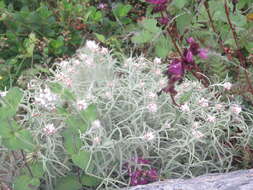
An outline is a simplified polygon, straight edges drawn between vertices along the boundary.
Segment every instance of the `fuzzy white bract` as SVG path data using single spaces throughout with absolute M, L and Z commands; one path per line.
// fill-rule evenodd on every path
M 233 85 L 229 82 L 225 82 L 223 85 L 223 86 L 226 90 L 230 90 L 232 86 Z
M 158 111 L 158 107 L 157 104 L 152 102 L 153 103 L 148 104 L 147 107 L 148 111 L 152 113 L 156 113 Z
M 231 108 L 231 110 L 234 114 L 239 115 L 240 114 L 242 110 L 241 106 L 237 105 L 232 105 Z
M 47 135 L 51 135 L 55 134 L 57 130 L 56 129 L 54 126 L 54 124 L 48 124 L 43 128 L 43 132 Z

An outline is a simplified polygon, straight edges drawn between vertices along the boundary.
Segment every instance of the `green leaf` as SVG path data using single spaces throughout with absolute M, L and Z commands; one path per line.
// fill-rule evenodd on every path
M 79 130 L 83 133 L 87 130 L 88 126 L 85 120 L 83 118 L 82 119 L 80 115 L 72 115 L 66 120 L 66 124 L 70 127 L 72 132 L 77 132 Z
M 30 167 L 31 172 L 33 175 L 33 177 L 40 178 L 42 177 L 44 173 L 43 164 L 40 162 L 33 162 L 29 164 L 29 169 Z M 30 173 L 27 168 L 28 167 L 23 167 L 22 172 L 28 176 L 30 175 Z
M 155 46 L 155 50 L 156 56 L 163 58 L 167 56 L 171 49 L 171 45 L 169 39 L 163 36 L 161 36 L 159 40 L 157 42 Z
M 95 121 L 97 118 L 97 113 L 95 104 L 90 104 L 92 105 L 89 105 L 87 109 L 81 111 L 80 113 L 83 118 L 84 116 L 84 119 L 90 122 Z
M 154 36 L 151 32 L 147 31 L 141 31 L 143 32 L 138 33 L 131 38 L 132 42 L 138 44 L 146 43 L 152 41 L 152 40 Z
M 183 34 L 186 28 L 190 27 L 191 25 L 192 19 L 192 15 L 187 13 L 185 14 L 180 16 L 176 18 L 177 25 L 177 29 L 178 28 L 180 33 Z
M 57 183 L 55 189 L 56 190 L 79 190 L 82 186 L 79 182 L 77 177 L 75 176 L 66 176 L 68 177 L 63 177 L 58 180 L 57 179 Z
M 105 38 L 104 35 L 98 34 L 99 33 L 94 33 L 96 37 L 99 41 L 104 43 L 105 42 Z
M 90 159 L 90 155 L 91 156 L 89 152 L 81 151 L 80 150 L 79 154 L 74 154 L 71 156 L 71 160 L 72 159 L 74 164 L 83 169 L 86 169 L 88 165 Z
M 95 187 L 99 185 L 102 181 L 101 179 L 91 176 L 87 175 L 83 175 L 82 177 L 81 175 L 81 181 L 83 185 L 90 187 Z
M 82 140 L 81 142 L 80 135 L 77 133 L 72 133 L 72 131 L 68 129 L 63 132 L 64 142 L 64 146 L 66 150 L 69 154 L 77 154 L 80 150 L 83 145 Z
M 5 107 L 1 107 L 0 113 L 1 112 L 6 112 L 0 115 L 0 119 L 5 119 L 3 118 L 11 117 L 15 115 L 19 105 L 23 97 L 23 93 L 20 89 L 15 87 L 16 88 L 11 88 L 8 92 L 6 96 L 3 98 L 6 105 Z
M 153 19 L 146 19 L 142 21 L 141 24 L 145 30 L 146 30 L 152 33 L 159 33 L 161 31 L 159 27 L 157 27 L 157 20 Z
M 115 16 L 119 18 L 127 16 L 127 15 L 132 8 L 133 7 L 129 4 L 123 5 L 125 4 L 119 3 L 118 3 L 116 7 L 113 12 L 114 12 Z
M 175 0 L 174 2 L 173 0 L 173 5 L 177 7 L 178 9 L 182 9 L 184 7 L 188 0 Z
M 14 190 L 37 190 L 40 184 L 40 182 L 38 178 L 32 178 L 28 176 L 24 175 L 20 176 L 19 176 L 15 179 L 14 183 L 13 187 L 14 185 Z
M 30 131 L 24 129 L 14 133 L 15 134 L 8 138 L 3 138 L 3 144 L 8 148 L 12 150 L 20 150 L 22 149 L 28 152 L 32 152 L 34 150 L 35 146 L 34 147 L 33 137 L 30 132 Z
M 2 138 L 8 138 L 13 136 L 15 131 L 17 131 L 20 127 L 15 121 L 11 120 L 7 121 L 9 120 L 3 120 L 1 121 L 0 130 L 0 136 L 2 136 Z M 0 113 L 1 115 L 1 111 Z

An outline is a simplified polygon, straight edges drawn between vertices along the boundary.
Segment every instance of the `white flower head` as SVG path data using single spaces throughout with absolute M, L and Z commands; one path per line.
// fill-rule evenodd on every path
M 200 128 L 200 126 L 199 122 L 194 122 L 192 126 L 195 130 L 196 129 Z
M 93 142 L 94 145 L 100 144 L 101 140 L 101 138 L 97 136 L 98 137 L 94 137 L 92 142 Z
M 159 83 L 159 87 L 162 88 L 167 84 L 167 80 L 163 78 L 164 79 L 160 79 L 158 83 Z
M 95 41 L 93 41 L 87 40 L 86 45 L 86 47 L 90 49 L 91 51 L 95 51 L 94 52 L 99 50 L 100 48 Z
M 94 129 L 98 129 L 102 127 L 101 122 L 98 120 L 96 120 L 92 122 L 92 128 Z
M 107 48 L 103 47 L 101 49 L 101 53 L 104 54 L 108 54 L 109 52 L 109 50 Z
M 208 105 L 208 100 L 204 98 L 201 98 L 198 103 L 200 104 L 200 106 L 204 107 L 208 107 L 209 103 Z
M 155 99 L 157 97 L 155 93 L 151 92 L 149 92 L 147 96 L 149 99 Z
M 161 69 L 158 68 L 154 70 L 154 73 L 157 75 L 161 75 L 162 73 Z
M 242 110 L 241 106 L 237 105 L 233 105 L 231 106 L 231 110 L 234 114 L 238 115 Z
M 215 107 L 217 110 L 221 110 L 223 107 L 223 105 L 221 104 L 216 104 Z
M 233 85 L 229 82 L 225 82 L 223 85 L 223 86 L 226 90 L 230 90 L 232 86 Z
M 190 110 L 189 106 L 186 104 L 184 104 L 180 106 L 181 110 L 184 112 L 189 112 Z
M 205 137 L 203 136 L 205 135 L 198 130 L 194 129 L 192 130 L 192 134 L 195 138 L 199 139 L 203 137 Z
M 216 117 L 214 116 L 208 115 L 207 120 L 207 121 L 212 123 L 216 121 Z
M 161 59 L 156 57 L 153 62 L 156 64 L 160 64 L 161 63 Z
M 155 139 L 155 137 L 154 133 L 150 132 L 146 132 L 148 133 L 144 134 L 143 139 L 146 139 L 144 140 L 150 141 Z
M 50 135 L 55 134 L 57 130 L 56 129 L 53 124 L 48 124 L 43 128 L 43 132 L 47 135 Z
M 0 91 L 0 95 L 1 97 L 5 97 L 7 95 L 8 91 Z
M 79 100 L 77 103 L 77 108 L 80 110 L 85 110 L 88 106 L 89 104 L 84 100 Z
M 148 104 L 147 108 L 149 112 L 154 113 L 158 111 L 158 107 L 157 104 L 152 102 L 153 103 Z

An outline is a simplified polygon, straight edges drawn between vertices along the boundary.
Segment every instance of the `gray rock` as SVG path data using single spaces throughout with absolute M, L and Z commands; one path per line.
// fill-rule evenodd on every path
M 188 179 L 182 180 L 184 179 L 174 179 L 157 182 L 151 184 L 132 187 L 130 187 L 123 190 L 253 190 L 253 169 L 249 169 L 251 170 L 241 170 L 233 172 L 221 174 L 212 174 L 196 177 L 197 178 Z

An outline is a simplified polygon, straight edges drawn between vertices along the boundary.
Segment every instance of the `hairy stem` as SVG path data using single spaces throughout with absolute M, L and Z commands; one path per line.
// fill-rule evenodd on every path
M 246 60 L 243 54 L 241 53 L 240 48 L 238 41 L 239 41 L 238 38 L 236 31 L 232 24 L 230 17 L 230 12 L 227 4 L 227 0 L 224 0 L 224 6 L 227 20 L 233 35 L 233 38 L 235 42 L 237 49 L 237 53 L 240 64 L 244 69 L 244 73 L 246 78 L 247 84 L 248 82 L 249 91 L 250 91 L 252 95 L 253 93 L 253 88 L 247 72 L 246 67 L 245 60 Z
M 32 178 L 33 176 L 32 172 L 29 166 L 26 161 L 25 155 L 23 150 L 21 150 L 21 154 L 22 154 L 23 161 L 25 164 L 26 168 L 27 168 L 29 173 L 31 176 Z

